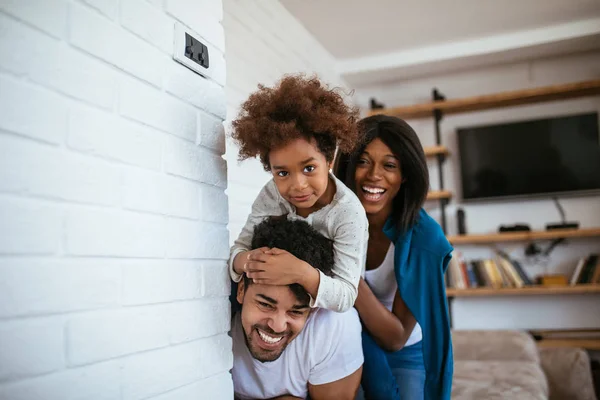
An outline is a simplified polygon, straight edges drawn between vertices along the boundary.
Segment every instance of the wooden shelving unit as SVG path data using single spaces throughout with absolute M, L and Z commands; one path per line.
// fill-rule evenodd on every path
M 536 88 L 504 92 L 493 94 L 457 99 L 436 101 L 408 106 L 390 108 L 376 109 L 370 111 L 369 115 L 381 114 L 392 115 L 406 119 L 429 118 L 437 110 L 447 115 L 521 105 L 569 99 L 600 94 L 600 79 L 594 80 Z
M 546 102 L 571 99 L 588 96 L 600 95 L 600 79 L 520 90 L 456 99 L 447 99 L 436 88 L 432 89 L 432 101 L 427 103 L 391 108 L 372 108 L 368 115 L 383 114 L 396 116 L 405 119 L 434 118 L 436 146 L 424 148 L 427 157 L 435 157 L 437 162 L 440 190 L 428 192 L 427 200 L 438 200 L 440 204 L 440 220 L 443 230 L 447 233 L 445 208 L 453 194 L 444 188 L 444 177 L 442 165 L 448 153 L 447 149 L 442 143 L 440 124 L 443 116 L 447 115 Z M 453 245 L 472 244 L 489 244 L 504 242 L 526 241 L 547 239 L 600 237 L 600 228 L 587 228 L 546 231 L 519 232 L 446 236 Z M 600 294 L 600 285 L 557 286 L 553 287 L 533 286 L 522 288 L 510 288 L 494 289 L 490 287 L 466 289 L 447 289 L 450 315 L 452 321 L 452 300 L 457 297 L 470 297 L 538 295 Z M 371 107 L 380 107 L 375 99 L 371 99 Z
M 438 191 L 429 191 L 427 196 L 427 200 L 432 200 L 451 199 L 452 197 L 452 192 L 445 190 L 440 190 Z
M 453 245 L 470 244 L 487 244 L 501 242 L 524 241 L 565 238 L 573 238 L 600 237 L 600 228 L 583 228 L 581 229 L 565 229 L 546 231 L 512 232 L 484 234 L 456 235 L 450 235 L 446 237 Z
M 462 289 L 447 288 L 446 293 L 447 297 L 478 297 L 501 296 L 520 296 L 543 295 L 557 295 L 580 294 L 600 294 L 600 284 L 581 284 L 570 286 L 527 286 L 520 288 L 506 288 L 496 289 L 489 287 Z
M 448 150 L 445 146 L 440 145 L 438 146 L 433 146 L 425 147 L 424 150 L 426 157 L 432 157 L 440 155 L 444 156 L 448 156 L 449 155 L 449 151 Z

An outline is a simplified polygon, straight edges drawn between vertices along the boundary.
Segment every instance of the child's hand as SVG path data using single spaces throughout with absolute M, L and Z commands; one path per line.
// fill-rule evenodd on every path
M 299 259 L 290 253 L 284 250 L 274 248 L 263 252 L 250 254 L 245 271 L 248 278 L 252 279 L 254 283 L 260 284 L 283 285 L 287 285 L 297 283 L 301 283 L 309 268 L 314 269 L 309 264 Z
M 257 249 L 241 252 L 235 256 L 234 263 L 233 262 L 235 272 L 240 275 L 246 272 L 248 262 L 252 254 L 260 254 L 270 249 L 267 247 L 262 247 Z

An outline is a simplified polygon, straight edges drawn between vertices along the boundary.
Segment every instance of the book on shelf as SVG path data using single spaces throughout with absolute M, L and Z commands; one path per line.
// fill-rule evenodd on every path
M 506 288 L 521 288 L 535 283 L 517 260 L 512 259 L 505 252 L 499 251 L 494 259 L 480 259 L 466 260 L 461 252 L 455 252 L 451 260 L 446 273 L 446 284 L 448 288 L 463 289 L 482 287 L 490 287 L 495 289 Z M 563 285 L 592 284 L 600 284 L 600 255 L 593 253 L 578 260 L 570 278 L 560 275 L 563 279 Z
M 591 254 L 578 260 L 570 279 L 569 282 L 571 285 L 582 284 L 593 284 L 600 283 L 600 257 L 596 254 Z
M 493 259 L 483 259 L 465 260 L 461 252 L 455 252 L 451 260 L 446 273 L 446 283 L 449 288 L 463 289 L 481 287 L 490 287 L 498 289 L 505 287 L 512 287 L 519 288 L 527 285 L 531 285 L 532 281 L 522 268 L 516 261 L 509 258 L 506 254 L 500 253 Z

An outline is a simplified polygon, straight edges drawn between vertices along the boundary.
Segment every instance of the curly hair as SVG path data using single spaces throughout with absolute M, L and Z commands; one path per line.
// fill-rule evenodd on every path
M 310 141 L 314 138 L 318 148 L 328 162 L 333 161 L 337 145 L 342 153 L 349 152 L 357 146 L 359 137 L 356 125 L 358 114 L 357 108 L 346 105 L 338 89 L 330 89 L 316 77 L 306 78 L 302 75 L 286 75 L 272 88 L 261 85 L 242 105 L 239 115 L 232 123 L 233 130 L 232 137 L 239 148 L 239 161 L 259 156 L 266 171 L 270 171 L 269 152 L 299 138 L 304 138 Z
M 318 232 L 310 225 L 306 221 L 297 220 L 289 221 L 286 216 L 280 216 L 278 217 L 269 217 L 259 224 L 255 226 L 251 246 L 252 249 L 263 247 L 276 248 L 287 251 L 296 257 L 306 262 L 313 267 L 319 270 L 328 276 L 332 275 L 332 268 L 334 264 L 334 253 L 333 242 Z M 293 284 L 289 287 L 299 300 L 303 301 L 308 299 L 308 295 L 302 286 L 297 284 Z M 244 281 L 246 286 L 253 282 L 244 275 Z

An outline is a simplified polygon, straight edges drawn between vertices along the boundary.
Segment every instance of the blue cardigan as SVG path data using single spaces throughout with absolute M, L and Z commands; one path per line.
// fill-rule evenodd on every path
M 453 359 L 448 307 L 445 291 L 444 274 L 451 258 L 452 248 L 438 223 L 421 208 L 417 223 L 403 233 L 398 231 L 394 222 L 388 219 L 383 230 L 387 237 L 395 244 L 394 267 L 400 295 L 422 329 L 422 339 L 424 363 L 426 372 L 425 393 L 425 400 L 443 400 L 450 399 L 453 371 Z

